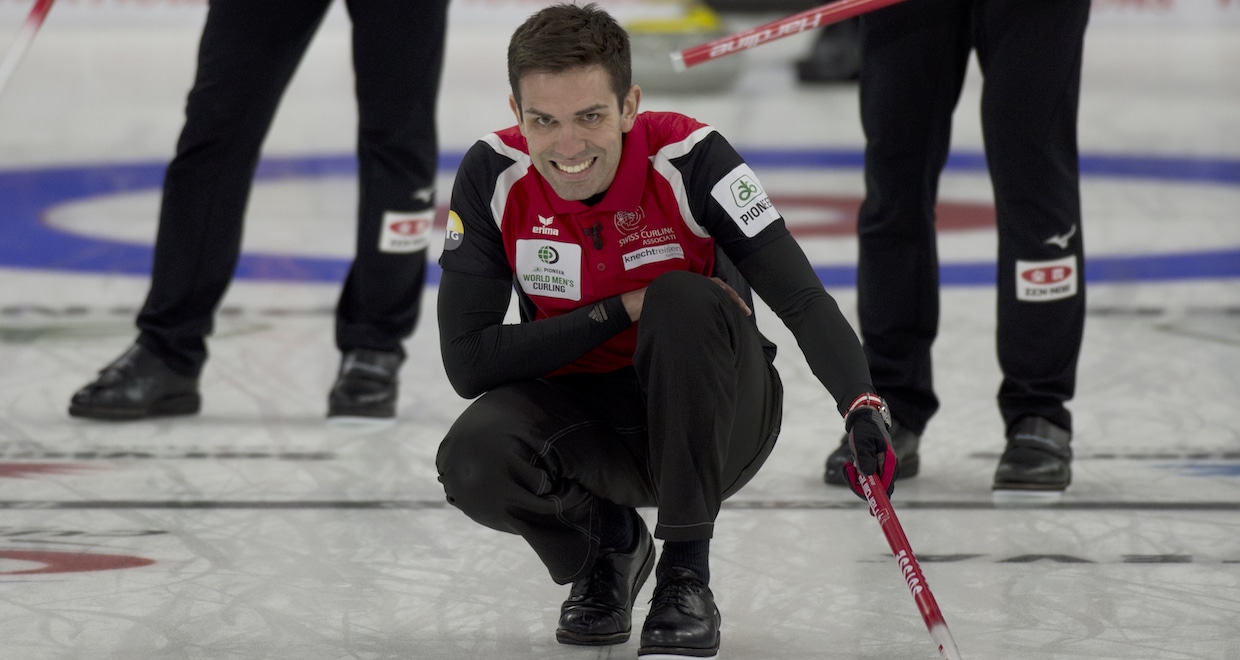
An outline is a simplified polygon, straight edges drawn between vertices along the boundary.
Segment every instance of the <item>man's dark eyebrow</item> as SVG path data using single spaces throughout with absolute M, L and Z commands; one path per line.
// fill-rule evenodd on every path
M 595 113 L 601 110 L 609 109 L 609 105 L 605 103 L 599 103 L 575 112 L 574 116 L 581 116 L 587 114 Z M 525 109 L 523 113 L 546 118 L 553 118 L 550 114 L 545 113 L 535 108 L 531 107 Z

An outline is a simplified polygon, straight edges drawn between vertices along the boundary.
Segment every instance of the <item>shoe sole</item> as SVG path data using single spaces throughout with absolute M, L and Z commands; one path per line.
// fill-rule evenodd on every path
M 379 417 L 347 415 L 330 415 L 326 421 L 327 425 L 338 428 L 359 429 L 369 429 L 382 428 L 394 425 L 395 421 L 395 417 Z
M 897 467 L 895 479 L 897 481 L 914 477 L 919 473 L 920 457 L 916 455 L 897 462 Z M 827 470 L 824 475 L 824 480 L 826 484 L 841 486 L 848 486 L 845 477 L 845 472 L 842 470 L 837 471 Z
M 1004 506 L 1041 505 L 1056 503 L 1062 499 L 1065 489 L 1024 489 L 996 486 L 992 491 L 992 502 L 996 505 Z
M 344 418 L 351 419 L 390 420 L 396 416 L 396 407 L 394 405 L 382 408 L 368 407 L 329 406 L 327 417 L 330 419 L 340 419 Z
M 660 646 L 640 647 L 637 655 L 644 660 L 674 660 L 686 658 L 698 658 L 705 659 L 716 658 L 721 644 L 721 632 L 716 638 L 713 648 L 669 647 Z
M 625 631 L 604 635 L 580 635 L 557 627 L 556 638 L 559 643 L 570 645 L 597 646 L 622 644 L 628 641 L 631 636 L 631 624 L 630 629 Z M 638 577 L 632 592 L 632 599 L 629 605 L 630 616 L 641 589 L 649 578 L 654 566 L 654 544 L 652 540 L 642 566 L 639 568 Z
M 714 649 L 656 649 L 648 651 L 639 649 L 638 656 L 646 660 L 682 660 L 685 658 L 697 658 L 707 660 L 718 657 L 718 648 Z
M 149 408 L 116 408 L 70 405 L 68 412 L 71 417 L 108 421 L 132 421 L 156 417 L 193 415 L 200 412 L 202 398 L 197 394 L 170 397 L 156 401 Z

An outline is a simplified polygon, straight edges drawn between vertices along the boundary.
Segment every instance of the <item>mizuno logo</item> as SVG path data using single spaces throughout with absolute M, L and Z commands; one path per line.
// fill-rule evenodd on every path
M 1045 240 L 1043 244 L 1050 244 L 1055 245 L 1063 249 L 1067 249 L 1069 240 L 1074 236 L 1077 230 L 1077 226 L 1075 223 L 1068 232 L 1062 235 L 1054 235 Z
M 412 195 L 413 199 L 427 203 L 429 203 L 433 200 L 436 189 L 433 185 L 414 191 Z

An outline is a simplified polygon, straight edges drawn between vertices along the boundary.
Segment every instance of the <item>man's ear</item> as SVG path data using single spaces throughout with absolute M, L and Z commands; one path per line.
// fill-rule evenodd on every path
M 510 107 L 516 119 L 517 124 L 523 135 L 524 128 L 522 125 L 522 114 L 514 95 L 510 94 L 508 98 Z
M 621 110 L 621 124 L 622 132 L 627 132 L 631 130 L 635 122 L 639 109 L 641 97 L 641 90 L 639 86 L 635 84 L 629 90 L 623 100 Z

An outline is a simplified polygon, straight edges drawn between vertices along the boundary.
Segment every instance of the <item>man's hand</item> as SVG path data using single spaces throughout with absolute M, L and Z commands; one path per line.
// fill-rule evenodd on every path
M 644 298 L 647 288 L 643 288 L 621 294 L 621 299 L 632 322 L 637 322 L 640 318 L 644 302 Z M 718 276 L 709 278 L 727 292 L 729 296 L 742 310 L 746 316 L 752 315 L 752 311 L 738 293 Z
M 860 475 L 876 474 L 889 496 L 894 492 L 894 479 L 897 464 L 895 453 L 892 447 L 887 423 L 879 409 L 868 405 L 854 406 L 846 418 L 845 427 L 848 432 L 849 442 L 852 453 L 852 459 L 845 467 L 849 485 L 858 496 L 865 499 L 860 483 Z
M 711 277 L 710 279 L 725 290 L 733 301 L 742 309 L 746 316 L 752 316 L 752 311 L 746 303 L 737 292 L 719 277 Z

